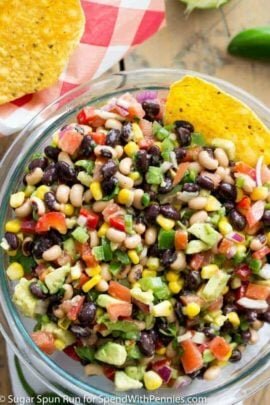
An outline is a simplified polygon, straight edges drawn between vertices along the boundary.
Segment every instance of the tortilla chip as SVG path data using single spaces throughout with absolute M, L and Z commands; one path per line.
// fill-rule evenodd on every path
M 84 30 L 84 15 L 79 0 L 0 0 L 0 104 L 1 104 L 48 87 L 56 81 L 65 67 L 70 55 L 79 42 Z
M 223 138 L 233 141 L 236 147 L 236 160 L 242 160 L 250 165 L 254 166 L 259 157 L 263 154 L 265 158 L 265 163 L 270 164 L 270 131 L 250 108 L 242 102 L 224 92 L 218 87 L 199 78 L 191 76 L 186 76 L 181 80 L 171 85 L 170 91 L 167 99 L 165 113 L 165 120 L 166 124 L 171 124 L 178 120 L 185 120 L 189 121 L 194 125 L 195 131 L 203 134 L 206 139 L 210 144 L 213 138 Z

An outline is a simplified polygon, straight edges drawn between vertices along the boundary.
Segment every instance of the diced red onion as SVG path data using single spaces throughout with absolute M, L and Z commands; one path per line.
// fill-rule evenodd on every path
M 257 162 L 256 167 L 256 182 L 257 186 L 262 186 L 262 166 L 264 157 L 262 156 L 261 155 Z
M 164 365 L 157 369 L 157 372 L 166 384 L 169 380 L 170 380 L 172 372 L 172 370 L 168 365 Z
M 270 264 L 266 263 L 262 268 L 259 273 L 259 276 L 267 280 L 270 279 Z
M 192 338 L 192 333 L 189 331 L 184 334 L 179 336 L 178 337 L 177 339 L 179 343 L 181 342 Z
M 197 344 L 201 344 L 205 343 L 206 339 L 206 337 L 204 333 L 200 332 L 195 332 L 191 340 L 195 343 Z
M 230 247 L 226 253 L 226 257 L 229 259 L 231 259 L 236 254 L 237 250 L 235 246 L 232 246 L 231 249 Z
M 238 233 L 234 232 L 233 232 L 228 235 L 226 235 L 226 239 L 227 238 L 233 241 L 238 243 L 242 243 L 245 239 L 246 238 L 242 235 Z
M 268 309 L 268 302 L 267 304 L 266 300 L 258 300 L 252 299 L 245 297 L 241 297 L 237 302 L 237 304 L 245 308 L 252 309 L 260 309 L 265 310 L 263 309 Z
M 192 380 L 190 377 L 186 376 L 181 376 L 177 378 L 174 383 L 172 388 L 179 389 L 179 388 L 183 388 L 191 384 Z
M 158 93 L 156 90 L 144 90 L 140 92 L 136 95 L 136 97 L 137 101 L 142 104 L 145 101 L 149 100 L 153 100 L 157 99 Z

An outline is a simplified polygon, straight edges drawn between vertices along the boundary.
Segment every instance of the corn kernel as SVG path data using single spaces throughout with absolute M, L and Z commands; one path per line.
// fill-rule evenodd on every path
M 128 255 L 130 259 L 133 264 L 138 264 L 140 260 L 138 255 L 136 251 L 137 250 L 129 250 L 128 253 Z
M 66 216 L 72 216 L 74 213 L 74 209 L 73 205 L 69 204 L 64 204 L 61 210 Z
M 99 283 L 102 277 L 98 274 L 99 275 L 95 275 L 92 279 L 88 280 L 85 284 L 83 284 L 82 288 L 83 292 L 87 293 L 89 291 L 97 284 Z
M 239 317 L 237 313 L 233 311 L 233 312 L 228 313 L 227 316 L 227 317 L 229 321 L 234 327 L 238 327 L 240 325 L 240 321 Z
M 12 257 L 16 256 L 17 252 L 17 250 L 10 250 L 7 252 L 8 256 Z
M 268 188 L 263 186 L 259 187 L 255 187 L 252 192 L 251 195 L 251 199 L 254 201 L 261 200 L 265 200 L 267 198 L 268 194 Z
M 213 323 L 217 326 L 219 327 L 223 326 L 223 325 L 225 322 L 227 318 L 227 317 L 223 315 L 220 315 L 216 317 L 215 318 Z
M 229 291 L 229 287 L 227 286 L 226 285 L 222 291 L 222 295 L 224 295 L 228 293 Z
M 173 293 L 171 294 L 178 294 L 181 290 L 183 287 L 183 280 L 179 280 L 177 281 L 173 281 L 169 282 L 168 286 L 170 291 Z
M 150 270 L 143 270 L 142 275 L 142 277 L 156 277 L 157 273 L 156 271 Z
M 86 268 L 85 271 L 86 272 L 88 276 L 92 277 L 97 275 L 101 273 L 101 268 L 98 264 L 97 266 Z
M 131 172 L 128 177 L 132 179 L 134 182 L 142 178 L 141 177 L 141 176 L 139 172 L 137 171 L 133 171 L 135 172 Z
M 97 201 L 101 200 L 103 197 L 103 193 L 102 191 L 100 182 L 95 181 L 90 184 L 90 190 L 94 199 Z
M 228 221 L 226 217 L 222 217 L 224 218 L 221 218 L 218 224 L 218 225 L 219 230 L 224 237 L 226 235 L 233 231 L 233 229 L 231 225 Z
M 162 148 L 162 142 L 157 142 L 159 141 L 155 142 L 154 141 L 154 145 L 158 147 L 159 147 L 160 151 Z
M 21 221 L 18 219 L 8 221 L 5 225 L 5 230 L 6 232 L 19 233 L 21 229 Z
M 178 280 L 179 278 L 179 274 L 172 271 L 169 271 L 166 275 L 166 280 L 170 282 L 173 282 Z
M 219 269 L 217 265 L 211 264 L 209 265 L 203 266 L 202 270 L 201 271 L 201 277 L 204 279 L 209 279 L 219 271 Z
M 238 244 L 237 248 L 236 246 L 237 253 L 242 254 L 244 254 L 246 251 L 246 246 L 242 244 Z
M 127 189 L 124 188 L 119 191 L 118 196 L 117 198 L 119 203 L 123 205 L 130 206 L 133 202 L 134 196 L 134 192 L 128 189 Z
M 11 195 L 10 200 L 10 206 L 15 209 L 16 208 L 20 207 L 23 203 L 25 198 L 25 193 L 22 191 L 15 193 Z
M 150 270 L 158 271 L 159 267 L 160 267 L 160 263 L 159 259 L 154 257 L 151 257 L 147 260 L 146 265 Z
M 37 188 L 33 194 L 33 195 L 42 200 L 44 200 L 45 194 L 50 191 L 50 187 L 46 186 L 47 185 L 42 185 Z
M 164 347 L 162 347 L 160 348 L 155 351 L 156 353 L 156 354 L 160 355 L 164 355 L 166 352 L 166 348 Z
M 153 306 L 152 311 L 152 315 L 156 317 L 162 317 L 162 316 L 166 317 L 171 316 L 171 315 L 173 312 L 173 308 L 171 303 L 169 300 L 165 300 Z
M 132 123 L 133 137 L 134 141 L 138 143 L 140 140 L 144 139 L 144 137 L 143 133 L 141 129 L 137 123 Z
M 183 313 L 189 317 L 189 318 L 193 318 L 197 316 L 200 312 L 200 305 L 194 302 L 192 302 L 188 304 L 183 309 Z
M 35 186 L 29 185 L 27 185 L 24 190 L 25 196 L 26 197 L 28 197 L 32 195 L 36 189 Z
M 7 271 L 7 277 L 8 275 L 9 279 L 13 281 L 21 279 L 24 275 L 24 271 L 23 267 L 20 263 L 16 262 L 12 262 L 8 267 L 6 273 Z
M 109 225 L 107 223 L 103 223 L 99 229 L 97 235 L 98 233 L 98 237 L 105 237 L 108 229 L 109 229 Z
M 156 222 L 166 231 L 171 230 L 175 225 L 175 221 L 171 219 L 166 218 L 162 215 L 158 215 L 156 219 Z
M 224 367 L 228 365 L 228 361 L 220 360 L 221 361 L 216 361 L 215 364 L 216 365 L 220 367 Z M 231 353 L 230 354 L 231 356 Z
M 69 327 L 71 323 L 71 321 L 67 318 L 61 318 L 63 319 L 59 319 L 58 323 L 57 323 L 60 328 L 64 330 L 67 330 Z
M 130 142 L 126 144 L 124 148 L 124 152 L 130 157 L 131 157 L 137 153 L 139 149 L 138 145 L 134 142 Z
M 207 200 L 207 202 L 205 208 L 206 211 L 210 212 L 219 210 L 221 208 L 221 204 L 215 197 L 210 195 Z
M 144 383 L 147 390 L 155 390 L 161 387 L 161 386 L 163 382 L 162 378 L 157 373 L 152 370 L 150 370 L 144 373 Z
M 54 343 L 55 347 L 58 351 L 61 351 L 65 349 L 66 345 L 61 339 L 55 339 Z

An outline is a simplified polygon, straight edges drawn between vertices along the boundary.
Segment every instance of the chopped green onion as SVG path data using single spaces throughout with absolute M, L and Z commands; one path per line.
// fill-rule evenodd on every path
M 149 195 L 148 193 L 144 193 L 141 199 L 141 203 L 144 207 L 148 207 L 150 203 L 151 200 Z
M 160 185 L 162 183 L 163 179 L 163 175 L 162 171 L 160 167 L 150 166 L 146 174 L 146 180 L 148 184 Z
M 122 251 L 118 249 L 119 250 L 116 250 L 114 254 L 115 254 L 115 258 L 121 263 L 125 265 L 127 265 L 131 262 L 130 261 L 129 257 L 127 253 Z
M 102 238 L 102 246 L 104 255 L 104 259 L 105 261 L 109 261 L 112 260 L 112 251 L 110 242 L 105 238 Z
M 112 262 L 109 266 L 109 270 L 114 276 L 121 270 L 122 264 L 118 262 Z
M 76 166 L 82 167 L 88 174 L 92 174 L 94 167 L 94 161 L 90 160 L 80 160 L 76 162 L 75 165 Z
M 127 215 L 126 214 L 124 218 L 125 224 L 125 229 L 128 234 L 131 234 L 133 230 L 133 219 L 132 215 L 128 214 Z
M 245 183 L 245 179 L 240 177 L 239 176 L 236 180 L 236 185 L 238 188 L 242 188 L 243 187 Z
M 166 231 L 162 229 L 160 229 L 158 237 L 158 248 L 161 249 L 169 249 L 173 247 L 174 245 L 175 231 L 173 230 Z

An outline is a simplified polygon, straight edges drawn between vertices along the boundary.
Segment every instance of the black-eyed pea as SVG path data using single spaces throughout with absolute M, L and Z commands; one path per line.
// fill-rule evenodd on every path
M 52 261 L 56 260 L 62 255 L 62 251 L 61 247 L 57 245 L 54 245 L 48 249 L 44 252 L 42 256 L 43 260 L 48 261 Z
M 111 280 L 112 276 L 109 270 L 109 265 L 105 263 L 101 264 L 101 275 L 103 280 L 107 281 Z
M 144 194 L 144 190 L 142 189 L 135 189 L 134 193 L 133 206 L 138 209 L 142 210 L 144 207 L 141 202 L 142 198 Z
M 122 159 L 119 164 L 119 169 L 121 173 L 125 175 L 129 175 L 131 171 L 131 168 L 133 163 L 131 158 L 129 157 L 125 157 L 127 158 Z
M 211 366 L 204 372 L 203 377 L 205 380 L 210 381 L 216 379 L 219 375 L 221 371 L 221 368 L 218 366 Z
M 83 200 L 85 203 L 89 203 L 92 199 L 92 194 L 90 190 L 91 189 L 89 189 L 85 191 L 83 195 Z
M 135 223 L 133 226 L 134 231 L 138 234 L 142 235 L 145 231 L 146 230 L 146 226 L 142 223 Z
M 157 229 L 154 227 L 152 226 L 148 228 L 147 229 L 145 233 L 145 243 L 148 245 L 152 245 L 156 242 L 157 236 Z
M 94 148 L 94 152 L 96 156 L 105 156 L 104 152 L 105 152 L 112 157 L 110 158 L 115 158 L 117 157 L 117 153 L 113 147 L 104 145 L 99 145 Z
M 132 189 L 134 185 L 134 180 L 133 180 L 129 177 L 124 175 L 119 172 L 118 171 L 115 175 L 116 178 L 118 179 L 119 185 L 122 188 Z
M 108 290 L 109 286 L 106 280 L 101 280 L 95 287 L 96 290 L 100 292 L 106 292 Z
M 16 217 L 21 218 L 23 218 L 29 216 L 32 212 L 32 205 L 30 199 L 27 199 L 21 206 L 15 209 L 15 213 Z
M 64 184 L 62 184 L 58 186 L 56 190 L 56 198 L 60 203 L 65 204 L 68 202 L 70 193 L 70 187 Z
M 186 257 L 184 253 L 182 252 L 178 252 L 177 255 L 176 259 L 170 266 L 171 269 L 177 271 L 181 271 L 185 269 L 187 265 L 186 261 Z
M 124 241 L 126 237 L 126 233 L 115 229 L 113 228 L 109 228 L 107 231 L 106 236 L 111 242 L 116 243 L 120 243 L 124 242 Z
M 143 266 L 140 264 L 133 266 L 130 271 L 128 275 L 128 279 L 131 284 L 132 282 L 132 284 L 136 282 L 141 278 L 143 270 Z
M 39 183 L 42 179 L 44 173 L 42 169 L 38 167 L 35 168 L 25 176 L 25 180 L 27 184 L 33 186 Z
M 217 160 L 211 157 L 209 153 L 205 150 L 203 150 L 199 153 L 198 158 L 198 160 L 200 164 L 200 165 L 209 170 L 216 170 L 219 164 Z
M 44 201 L 41 200 L 41 199 L 34 196 L 31 196 L 30 199 L 31 204 L 35 211 L 38 216 L 41 216 L 45 214 L 46 209 Z
M 214 155 L 218 162 L 220 166 L 224 167 L 228 167 L 229 164 L 229 160 L 227 155 L 225 151 L 221 148 L 216 148 L 214 151 Z
M 63 287 L 64 291 L 65 290 L 63 298 L 63 300 L 70 300 L 73 296 L 73 288 L 71 284 L 64 284 Z
M 208 219 L 208 215 L 206 211 L 202 210 L 198 211 L 191 216 L 189 220 L 191 226 L 192 225 L 196 223 L 203 223 L 207 221 Z
M 140 246 L 141 240 L 141 236 L 137 234 L 129 236 L 128 235 L 125 239 L 124 244 L 126 248 L 130 250 L 135 249 L 139 244 Z
M 222 181 L 227 175 L 225 168 L 221 166 L 219 166 L 216 171 L 215 174 L 219 175 Z
M 66 163 L 73 168 L 74 164 L 70 157 L 68 153 L 61 151 L 58 156 L 58 161 L 62 161 Z
M 120 145 L 116 145 L 114 149 L 116 153 L 116 158 L 119 159 L 121 158 L 124 152 L 124 150 L 122 146 Z
M 55 308 L 53 311 L 53 313 L 57 318 L 62 319 L 65 317 L 65 313 L 63 309 L 59 308 Z
M 95 247 L 99 245 L 99 238 L 96 230 L 94 230 L 89 232 L 90 238 L 90 246 L 91 248 Z
M 99 213 L 103 211 L 105 209 L 109 203 L 108 201 L 97 201 L 93 203 L 92 208 L 94 212 Z
M 122 128 L 122 123 L 119 121 L 113 118 L 109 118 L 111 119 L 106 120 L 105 124 L 105 128 L 110 129 L 114 129 L 121 130 Z
M 71 188 L 70 192 L 70 196 L 69 196 L 71 204 L 75 207 L 81 207 L 83 202 L 83 198 L 84 188 L 81 184 L 74 184 Z
M 251 337 L 250 338 L 249 343 L 252 344 L 258 343 L 257 342 L 259 338 L 257 331 L 254 329 L 250 328 Z
M 188 202 L 189 208 L 193 209 L 194 210 L 203 210 L 205 207 L 207 203 L 207 198 L 205 197 L 199 196 L 192 199 Z
M 203 169 L 203 167 L 201 166 L 199 162 L 191 162 L 189 166 L 189 170 L 192 170 L 198 172 L 196 173 L 200 173 Z

